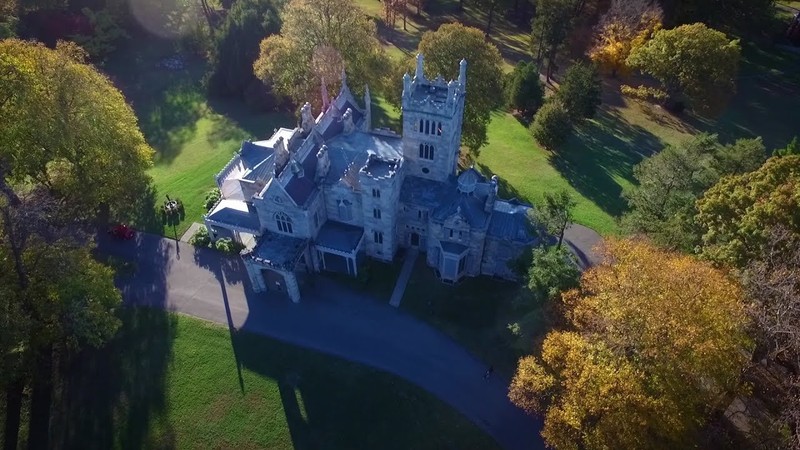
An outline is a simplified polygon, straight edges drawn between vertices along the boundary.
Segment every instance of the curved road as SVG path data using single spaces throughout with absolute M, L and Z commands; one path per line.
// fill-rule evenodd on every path
M 482 376 L 487 366 L 444 334 L 388 305 L 388 298 L 385 302 L 369 298 L 324 279 L 317 282 L 314 288 L 304 290 L 301 304 L 294 304 L 285 298 L 252 293 L 242 263 L 237 259 L 224 258 L 216 252 L 142 233 L 136 243 L 108 241 L 103 235 L 99 243 L 99 252 L 137 261 L 138 269 L 135 276 L 120 279 L 118 283 L 127 304 L 160 307 L 331 354 L 393 373 L 427 390 L 455 408 L 493 437 L 502 447 L 510 450 L 543 449 L 544 444 L 539 434 L 541 423 L 527 416 L 506 399 L 508 380 L 495 376 L 486 382 Z

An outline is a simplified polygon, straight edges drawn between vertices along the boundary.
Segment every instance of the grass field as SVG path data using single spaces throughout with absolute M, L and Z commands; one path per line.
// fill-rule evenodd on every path
M 251 111 L 239 101 L 220 101 L 207 98 L 201 80 L 205 70 L 205 62 L 197 58 L 185 58 L 185 68 L 176 70 L 160 67 L 158 63 L 166 57 L 174 56 L 173 42 L 153 39 L 122 49 L 115 53 L 103 69 L 123 92 L 133 107 L 147 141 L 156 151 L 154 166 L 150 171 L 156 190 L 155 207 L 161 206 L 166 195 L 181 199 L 185 206 L 185 215 L 173 225 L 165 223 L 159 215 L 144 210 L 136 226 L 152 232 L 178 238 L 193 221 L 199 221 L 204 213 L 203 204 L 205 193 L 214 186 L 213 177 L 233 155 L 245 138 L 267 138 L 276 127 L 292 124 L 293 120 L 283 113 L 259 113 Z
M 195 449 L 219 448 L 256 449 L 409 449 L 489 449 L 497 446 L 489 437 L 448 406 L 424 391 L 391 375 L 359 365 L 247 333 L 230 334 L 227 329 L 201 321 L 148 309 L 124 310 L 124 325 L 119 335 L 106 349 L 85 355 L 68 389 L 64 426 L 58 426 L 54 436 L 62 436 L 66 448 L 164 448 Z

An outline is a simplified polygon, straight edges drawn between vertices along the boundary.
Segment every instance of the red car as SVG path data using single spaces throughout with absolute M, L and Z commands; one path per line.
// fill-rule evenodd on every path
M 122 224 L 118 224 L 109 229 L 108 233 L 113 237 L 117 239 L 126 240 L 132 240 L 135 236 L 135 231 L 127 225 Z

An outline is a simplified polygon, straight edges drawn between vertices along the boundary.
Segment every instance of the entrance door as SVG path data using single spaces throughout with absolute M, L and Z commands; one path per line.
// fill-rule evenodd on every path
M 413 247 L 419 247 L 420 239 L 420 237 L 418 233 L 414 232 L 412 232 L 410 236 L 410 245 Z

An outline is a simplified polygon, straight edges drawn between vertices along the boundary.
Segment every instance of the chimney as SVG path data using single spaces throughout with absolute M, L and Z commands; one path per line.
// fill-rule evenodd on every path
M 275 174 L 276 176 L 280 174 L 289 162 L 289 158 L 290 156 L 283 137 L 279 136 L 274 147 L 275 157 L 274 155 L 275 165 Z
M 344 134 L 348 135 L 352 133 L 355 128 L 352 115 L 353 115 L 352 109 L 348 108 L 343 115 L 342 119 L 344 130 L 343 129 Z
M 403 86 L 402 97 L 410 96 L 411 94 L 411 79 L 410 75 L 406 72 L 403 77 Z
M 490 190 L 485 202 L 485 213 L 491 213 L 497 196 L 498 188 L 498 179 L 497 175 L 492 175 L 490 183 Z
M 310 102 L 306 102 L 301 109 L 301 126 L 305 134 L 308 135 L 312 130 L 315 123 L 312 114 Z
M 327 147 L 326 145 L 322 145 L 317 154 L 317 164 L 315 178 L 316 181 L 319 182 L 326 177 L 330 168 L 330 160 Z
M 466 78 L 467 62 L 464 58 L 460 61 L 459 68 L 459 76 L 458 80 L 461 84 L 463 89 L 465 87 L 466 83 Z

